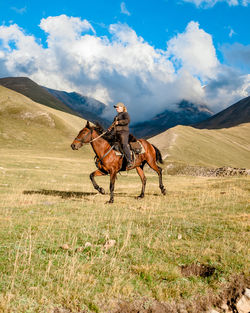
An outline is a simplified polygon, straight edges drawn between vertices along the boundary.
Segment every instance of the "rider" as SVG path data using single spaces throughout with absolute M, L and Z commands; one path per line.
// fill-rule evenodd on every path
M 109 132 L 114 126 L 114 131 L 117 139 L 120 144 L 124 154 L 127 161 L 127 169 L 133 168 L 133 164 L 131 158 L 130 147 L 128 143 L 129 137 L 129 129 L 130 117 L 127 111 L 126 106 L 121 102 L 119 102 L 113 107 L 117 109 L 116 110 L 118 114 L 116 115 L 112 124 L 109 128 Z

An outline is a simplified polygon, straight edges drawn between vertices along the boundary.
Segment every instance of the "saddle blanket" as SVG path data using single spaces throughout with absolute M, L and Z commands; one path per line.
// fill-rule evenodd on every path
M 137 154 L 141 154 L 145 153 L 145 150 L 143 146 L 140 141 L 135 141 L 137 142 L 132 142 L 128 143 L 130 144 L 131 153 L 135 152 L 133 153 Z M 114 149 L 114 150 L 116 154 L 116 155 L 121 156 L 122 154 L 121 152 Z

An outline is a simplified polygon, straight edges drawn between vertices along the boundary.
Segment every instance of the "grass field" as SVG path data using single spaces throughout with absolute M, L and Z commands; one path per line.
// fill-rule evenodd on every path
M 89 147 L 84 147 L 79 151 L 72 151 L 69 144 L 85 124 L 84 120 L 72 115 L 42 106 L 19 94 L 0 86 L 0 313 L 47 313 L 94 312 L 107 313 L 132 311 L 119 309 L 126 299 L 129 303 L 142 302 L 144 312 L 159 312 L 150 310 L 153 301 L 179 303 L 183 301 L 196 302 L 197 297 L 204 297 L 209 294 L 218 294 L 234 276 L 246 278 L 249 274 L 249 203 L 250 177 L 214 178 L 163 175 L 168 195 L 162 196 L 158 187 L 158 177 L 147 168 L 146 173 L 147 178 L 146 197 L 142 200 L 135 199 L 141 192 L 141 182 L 135 171 L 118 175 L 115 190 L 115 203 L 111 205 L 104 204 L 110 196 L 97 194 L 89 179 L 89 174 L 94 170 L 93 153 Z M 249 124 L 234 129 L 211 131 L 180 127 L 175 128 L 168 133 L 153 139 L 164 155 L 168 155 L 166 165 L 174 160 L 185 163 L 212 166 L 228 165 L 248 167 L 249 158 L 247 153 L 249 149 L 248 134 Z M 182 269 L 202 268 L 203 264 L 208 270 L 205 276 L 195 272 L 185 273 Z M 109 177 L 99 177 L 97 182 L 108 191 Z M 188 312 L 202 312 L 191 308 Z M 225 160 L 231 164 L 224 164 Z
M 36 150 L 18 150 L 1 147 L 0 173 L 0 312 L 54 312 L 56 308 L 71 312 L 114 312 L 120 300 L 132 301 L 142 299 L 148 307 L 155 300 L 162 302 L 180 301 L 209 293 L 218 293 L 221 287 L 235 274 L 248 275 L 249 259 L 249 203 L 250 179 L 246 177 L 219 178 L 186 177 L 164 175 L 164 183 L 167 189 L 167 196 L 162 196 L 158 187 L 158 178 L 147 169 L 147 179 L 146 197 L 142 200 L 134 199 L 140 193 L 141 185 L 140 180 L 135 171 L 119 176 L 115 187 L 115 203 L 111 205 L 104 204 L 110 197 L 97 194 L 93 188 L 89 179 L 89 173 L 95 169 L 92 152 L 86 147 L 77 152 L 66 150 L 62 152 L 45 151 L 41 153 Z M 182 275 L 181 266 L 203 264 L 215 269 L 212 275 L 207 277 L 192 275 L 187 277 Z M 109 181 L 107 177 L 96 179 L 108 192 Z

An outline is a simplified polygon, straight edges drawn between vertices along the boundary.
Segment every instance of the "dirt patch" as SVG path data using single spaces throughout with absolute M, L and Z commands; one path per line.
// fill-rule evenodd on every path
M 193 264 L 189 265 L 181 266 L 181 272 L 184 277 L 197 276 L 203 277 L 203 278 L 207 277 L 212 276 L 215 271 L 215 267 L 207 266 L 209 265 L 199 264 Z
M 209 312 L 212 308 L 216 308 L 220 312 L 234 313 L 238 313 L 236 305 L 240 298 L 244 293 L 244 292 L 250 285 L 250 278 L 243 275 L 236 275 L 229 283 L 222 285 L 220 293 L 216 294 L 212 291 L 205 296 L 199 296 L 195 297 L 190 300 L 185 300 L 177 302 L 167 303 L 162 303 L 158 301 L 154 300 L 145 299 L 137 300 L 131 303 L 123 301 L 117 304 L 117 309 L 112 313 L 202 313 Z M 194 267 L 190 270 L 185 269 L 185 271 L 190 271 L 188 272 L 196 271 L 204 275 L 211 275 L 211 269 L 208 270 L 202 267 L 198 270 L 197 267 Z M 225 306 L 227 307 L 227 311 L 225 311 Z

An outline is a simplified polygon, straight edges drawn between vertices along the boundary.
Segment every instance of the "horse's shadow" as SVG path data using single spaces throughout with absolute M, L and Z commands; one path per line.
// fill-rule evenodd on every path
M 96 192 L 83 192 L 69 191 L 51 190 L 42 189 L 40 190 L 27 190 L 23 191 L 23 194 L 27 195 L 38 194 L 49 196 L 58 196 L 62 198 L 62 199 L 77 198 L 84 198 L 87 196 L 95 196 L 100 194 Z M 116 193 L 117 196 L 126 196 L 131 197 L 131 195 L 127 195 L 126 193 Z
M 83 198 L 87 196 L 93 196 L 98 194 L 94 192 L 81 192 L 69 191 L 51 190 L 42 189 L 40 190 L 27 190 L 23 191 L 23 194 L 30 195 L 35 194 L 39 194 L 49 196 L 58 196 L 62 198 L 62 199 L 75 198 Z

